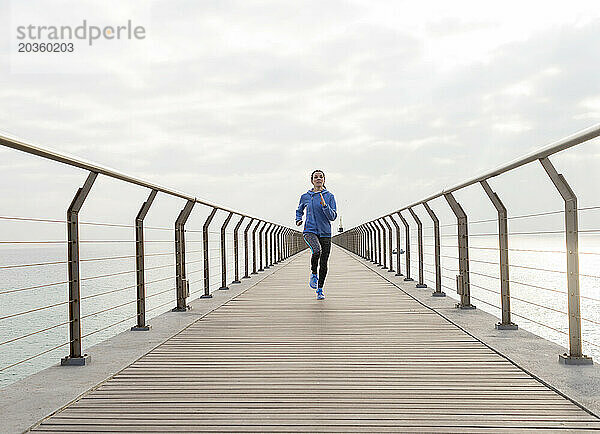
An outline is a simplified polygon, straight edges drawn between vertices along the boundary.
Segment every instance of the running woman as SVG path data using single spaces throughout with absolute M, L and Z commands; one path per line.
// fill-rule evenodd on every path
M 337 218 L 336 204 L 334 195 L 325 188 L 325 176 L 323 170 L 314 170 L 310 179 L 314 187 L 300 197 L 299 205 L 296 211 L 296 225 L 301 226 L 305 207 L 307 215 L 303 233 L 304 239 L 312 251 L 311 264 L 311 273 L 309 281 L 309 287 L 316 289 L 317 299 L 324 300 L 323 287 L 327 271 L 327 264 L 331 247 L 331 222 Z M 317 274 L 320 261 L 320 266 Z

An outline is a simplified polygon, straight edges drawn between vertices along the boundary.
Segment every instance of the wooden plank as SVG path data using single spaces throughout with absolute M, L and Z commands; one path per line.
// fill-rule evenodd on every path
M 404 294 L 335 245 L 332 251 L 324 301 L 315 300 L 313 291 L 307 287 L 309 252 L 302 253 L 259 284 L 187 328 L 73 404 L 42 423 L 36 430 L 52 432 L 310 432 L 400 431 L 507 432 L 538 430 L 600 430 L 600 420 L 546 387 L 464 332 Z

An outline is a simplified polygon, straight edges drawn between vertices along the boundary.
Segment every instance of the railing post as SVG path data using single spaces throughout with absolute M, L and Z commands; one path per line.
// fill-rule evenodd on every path
M 403 281 L 415 281 L 411 278 L 410 253 L 410 228 L 408 223 L 398 210 L 397 214 L 401 220 L 405 228 L 405 262 L 406 276 Z
M 378 249 L 377 242 L 377 232 L 375 226 L 373 222 L 371 222 L 370 225 L 372 232 L 373 253 L 373 263 L 377 264 L 377 253 Z
M 264 271 L 263 264 L 263 233 L 268 224 L 266 221 L 263 225 L 259 232 L 258 243 L 259 241 L 259 264 L 260 266 L 258 271 Z
M 279 227 L 276 234 L 277 236 L 276 248 L 277 252 L 277 263 L 281 262 L 283 258 L 282 251 L 282 236 L 284 232 L 284 227 L 280 226 Z
M 366 223 L 362 225 L 363 237 L 363 258 L 366 260 L 370 259 L 368 257 L 370 253 L 369 250 L 369 240 L 368 242 L 369 236 L 369 232 L 367 224 Z
M 279 263 L 279 236 L 281 229 L 280 225 L 275 225 L 275 227 L 272 233 L 273 235 L 273 254 L 272 265 L 275 265 Z
M 294 230 L 291 234 L 291 239 L 290 254 L 293 255 L 297 253 L 298 239 L 297 232 L 295 231 Z
M 262 221 L 263 220 L 258 220 L 258 221 L 254 228 L 253 227 L 252 236 L 252 240 L 253 260 L 253 270 L 251 274 L 258 274 L 257 271 L 256 266 L 257 262 L 256 251 L 256 232 Z
M 270 244 L 270 266 L 274 266 L 278 262 L 277 257 L 277 238 L 279 230 L 279 226 L 273 223 L 273 227 L 270 234 L 271 243 Z
M 230 283 L 237 284 L 241 283 L 239 275 L 239 236 L 238 232 L 241 225 L 245 218 L 243 214 L 240 219 L 234 228 L 234 280 Z
M 377 256 L 376 249 L 376 232 L 373 223 L 374 222 L 370 222 L 368 223 L 371 234 L 371 262 L 376 263 L 376 254 Z
M 381 220 L 382 220 L 385 225 L 386 225 L 388 233 L 388 245 L 389 261 L 390 265 L 388 271 L 389 272 L 394 272 L 393 265 L 393 255 L 392 251 L 393 251 L 392 229 L 391 227 L 384 216 Z
M 578 228 L 577 197 L 562 174 L 558 173 L 548 158 L 544 157 L 539 160 L 549 177 L 564 200 L 567 271 L 568 307 L 569 329 L 569 352 L 559 356 L 559 361 L 564 364 L 575 365 L 581 365 L 592 364 L 592 358 L 583 354 L 582 345 L 580 302 L 579 273 Z
M 274 265 L 279 263 L 280 261 L 280 236 L 282 227 L 280 225 L 276 225 L 276 228 L 274 232 L 274 259 L 275 257 Z
M 287 259 L 289 256 L 289 251 L 290 235 L 291 229 L 287 228 L 284 229 L 283 248 L 283 259 Z
M 387 269 L 387 257 L 386 249 L 387 251 L 386 240 L 386 234 L 385 229 L 382 223 L 381 224 L 381 219 L 377 219 L 376 221 L 379 227 L 381 227 L 382 233 L 382 235 L 379 241 L 383 243 L 381 245 L 380 243 L 381 257 L 383 260 L 380 268 Z
M 244 256 L 245 260 L 244 265 L 245 263 L 245 273 L 243 277 L 244 278 L 250 278 L 249 273 L 249 253 L 248 236 L 248 232 L 254 220 L 254 218 L 250 218 L 250 220 L 244 231 L 244 251 L 245 255 Z
M 212 211 L 207 218 L 203 226 L 203 242 L 204 264 L 204 294 L 199 298 L 210 298 L 214 297 L 210 293 L 210 270 L 209 261 L 210 257 L 209 244 L 209 226 L 218 209 L 213 207 Z
M 381 231 L 382 231 L 377 221 L 374 221 L 374 227 L 376 228 L 377 232 L 377 261 L 378 265 L 382 266 L 382 259 L 381 254 L 383 249 L 382 248 L 382 236 Z
M 273 266 L 274 264 L 274 245 L 275 239 L 274 234 L 277 228 L 275 224 L 272 224 L 272 226 L 269 232 L 269 264 L 268 262 L 269 267 Z
M 292 252 L 291 250 L 292 255 L 294 255 L 300 251 L 300 247 L 299 249 L 300 243 L 300 237 L 297 231 L 294 231 L 292 234 L 293 243 L 292 248 Z
M 287 240 L 288 228 L 284 227 L 282 227 L 281 238 L 281 260 L 283 260 L 287 259 L 287 250 L 286 252 L 287 246 Z
M 368 255 L 367 259 L 371 262 L 375 262 L 373 258 L 375 254 L 374 250 L 373 235 L 373 230 L 372 226 L 370 222 L 369 222 L 367 223 L 366 224 L 367 233 L 368 241 L 367 239 L 368 247 Z
M 226 228 L 230 221 L 233 215 L 233 212 L 230 212 L 223 224 L 221 228 L 221 259 L 222 283 L 220 288 L 217 289 L 222 290 L 228 290 L 226 274 L 227 261 L 226 248 Z
M 371 233 L 369 230 L 369 226 L 365 224 L 363 226 L 363 243 L 364 255 L 363 257 L 368 260 L 370 255 L 371 255 L 371 251 L 369 247 L 371 239 Z
M 445 193 L 444 196 L 457 219 L 458 227 L 459 264 L 459 276 L 457 276 L 457 291 L 461 297 L 461 302 L 456 304 L 456 308 L 467 309 L 472 309 L 476 308 L 470 303 L 470 289 L 469 266 L 468 243 L 468 225 L 466 213 L 451 193 Z
M 61 365 L 84 365 L 90 361 L 90 356 L 81 354 L 81 331 L 80 308 L 80 282 L 79 249 L 78 214 L 98 174 L 95 172 L 90 172 L 83 186 L 76 193 L 67 211 L 68 257 L 69 302 L 69 321 L 70 354 L 61 359 Z
M 427 286 L 424 282 L 424 275 L 423 264 L 424 260 L 423 249 L 423 236 L 422 223 L 418 216 L 410 206 L 408 209 L 411 215 L 417 224 L 418 240 L 418 275 L 418 282 L 416 286 L 418 288 L 426 288 Z
M 151 327 L 146 324 L 145 311 L 146 300 L 145 297 L 144 246 L 144 237 L 143 222 L 157 194 L 157 190 L 152 190 L 147 200 L 143 204 L 138 213 L 135 220 L 136 250 L 136 272 L 137 294 L 137 317 L 136 326 L 131 327 L 131 331 L 148 331 Z
M 189 296 L 189 285 L 186 276 L 185 253 L 185 224 L 190 215 L 195 203 L 195 200 L 188 200 L 175 222 L 175 242 L 176 264 L 176 286 L 177 306 L 171 310 L 177 312 L 189 310 L 185 299 Z
M 363 254 L 363 238 L 364 234 L 363 233 L 363 229 L 362 225 L 361 225 L 357 227 L 358 240 L 357 249 L 357 253 L 360 257 L 364 257 Z
M 397 262 L 396 260 L 397 270 L 395 276 L 403 276 L 403 273 L 401 273 L 401 256 L 400 258 L 401 252 L 400 254 L 401 248 L 401 237 L 400 228 L 398 224 L 395 219 L 394 219 L 392 214 L 390 214 L 389 217 L 395 227 L 396 232 L 397 258 L 396 256 Z
M 510 295 L 509 284 L 510 286 L 509 271 L 508 236 L 507 217 L 507 210 L 497 194 L 493 191 L 486 180 L 482 180 L 480 183 L 497 211 L 498 217 L 499 243 L 500 276 L 501 290 L 501 297 L 502 317 L 501 321 L 495 325 L 495 329 L 506 330 L 515 330 L 519 327 L 511 321 Z
M 370 233 L 368 225 L 364 224 L 362 227 L 363 233 L 363 253 L 364 251 L 363 258 L 364 258 L 368 260 L 371 253 L 369 249 Z
M 265 231 L 265 264 L 264 268 L 266 269 L 270 268 L 270 253 L 272 252 L 272 248 L 270 234 L 274 226 L 271 222 L 266 225 L 267 229 Z
M 423 204 L 433 222 L 434 228 L 434 258 L 435 266 L 436 288 L 432 295 L 438 297 L 443 297 L 447 295 L 441 290 L 442 286 L 441 279 L 442 279 L 441 266 L 441 240 L 440 231 L 439 220 L 434 212 L 430 207 L 426 201 Z

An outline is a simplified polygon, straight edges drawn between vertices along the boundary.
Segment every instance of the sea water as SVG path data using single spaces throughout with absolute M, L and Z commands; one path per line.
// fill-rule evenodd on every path
M 65 245 L 51 246 L 30 245 L 0 249 L 0 266 L 57 262 L 58 264 L 17 268 L 0 268 L 0 292 L 54 283 L 54 285 L 0 295 L 0 318 L 46 306 L 55 306 L 0 320 L 0 343 L 32 333 L 29 337 L 0 345 L 0 369 L 44 352 L 48 352 L 0 372 L 0 388 L 57 363 L 69 353 L 69 345 L 58 346 L 68 342 L 68 291 L 67 274 Z M 512 319 L 519 327 L 568 348 L 568 306 L 564 236 L 539 235 L 535 236 L 511 236 L 509 245 L 510 281 Z M 135 243 L 82 244 L 80 249 L 81 263 L 81 281 L 82 348 L 84 352 L 90 347 L 135 325 L 136 306 Z M 584 353 L 600 361 L 600 301 L 600 265 L 600 236 L 580 235 L 580 273 L 581 309 Z M 477 308 L 500 317 L 498 236 L 473 236 L 469 241 L 470 272 L 472 302 Z M 162 242 L 146 244 L 147 320 L 165 312 L 175 306 L 174 240 L 166 239 Z M 203 294 L 202 244 L 199 237 L 188 236 L 187 243 L 187 276 L 190 282 L 191 300 Z M 456 242 L 454 237 L 444 237 L 442 241 L 442 288 L 449 296 L 457 299 L 455 278 L 458 268 Z M 210 237 L 210 283 L 211 291 L 221 286 L 220 243 L 216 234 Z M 435 285 L 433 246 L 425 242 L 424 253 L 425 282 L 431 290 Z M 411 239 L 411 273 L 413 278 L 418 278 L 418 255 L 416 239 Z M 233 247 L 230 235 L 227 244 L 227 283 L 233 280 Z M 239 242 L 240 275 L 243 275 L 243 243 Z M 401 269 L 405 274 L 405 256 L 401 255 Z

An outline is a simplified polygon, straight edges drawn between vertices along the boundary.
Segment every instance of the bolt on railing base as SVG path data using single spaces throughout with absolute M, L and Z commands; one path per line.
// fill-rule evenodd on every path
M 73 357 L 67 356 L 61 359 L 61 366 L 83 366 L 88 364 L 91 362 L 91 358 L 89 355 L 85 354 L 83 356 L 79 357 Z
M 559 363 L 567 365 L 593 365 L 593 361 L 591 357 L 584 355 L 579 357 L 575 357 L 571 356 L 566 353 L 559 355 Z
M 135 326 L 131 327 L 131 331 L 149 331 L 151 328 L 151 326 L 147 325 L 145 326 Z
M 474 305 L 470 304 L 466 304 L 456 303 L 455 306 L 455 308 L 467 310 L 477 309 L 476 308 Z
M 204 299 L 213 298 L 213 295 L 211 294 L 204 294 L 198 298 Z
M 518 325 L 514 323 L 510 322 L 512 323 L 504 324 L 499 322 L 495 324 L 495 329 L 498 330 L 518 330 Z
M 446 296 L 445 292 L 441 291 L 437 292 L 439 291 L 434 291 L 433 293 L 432 291 L 432 296 L 435 297 L 444 297 Z
M 229 287 L 227 286 L 222 287 L 218 288 L 218 290 L 229 290 Z
M 408 281 L 406 282 L 410 281 L 414 281 L 415 280 L 409 277 L 406 277 L 405 279 L 404 277 L 404 281 Z
M 427 285 L 425 284 L 418 283 L 417 285 L 416 283 L 416 288 L 427 288 Z
M 185 312 L 192 309 L 191 308 L 190 306 L 186 306 L 182 308 L 176 307 L 171 310 L 171 312 Z

